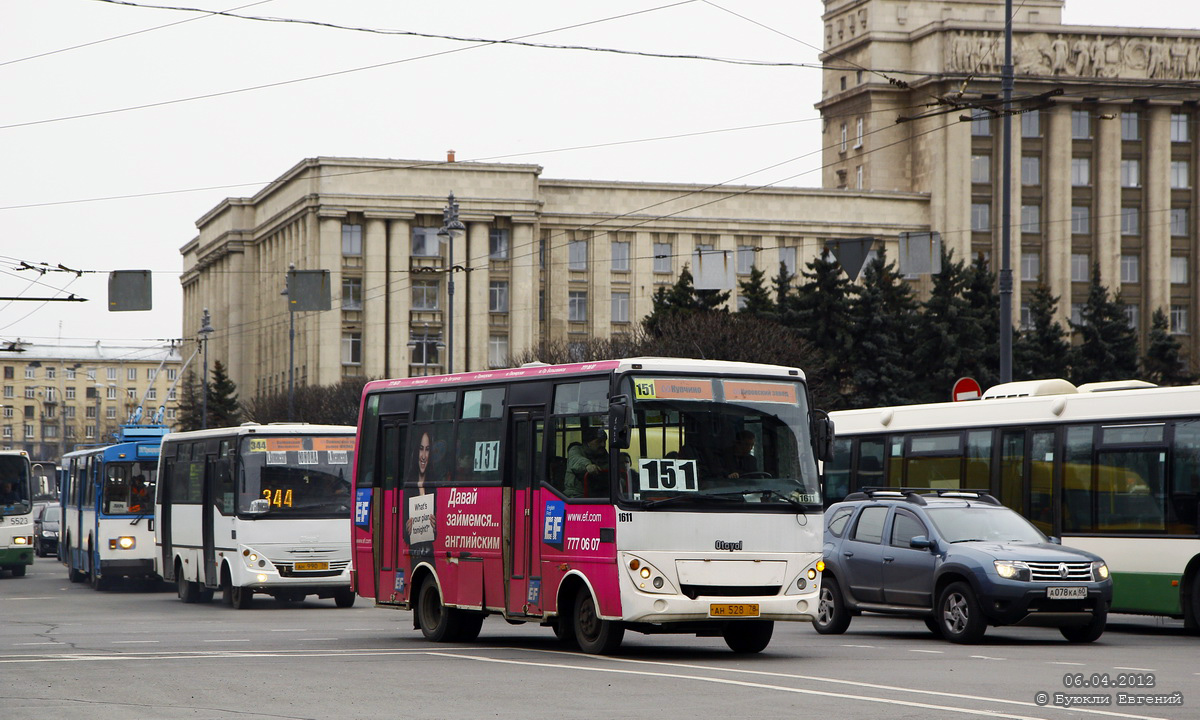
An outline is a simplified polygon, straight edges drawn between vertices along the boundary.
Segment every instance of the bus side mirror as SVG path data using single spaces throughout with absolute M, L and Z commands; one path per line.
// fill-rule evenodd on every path
M 628 396 L 624 395 L 613 396 L 610 402 L 608 414 L 610 442 L 611 447 L 615 449 L 627 449 L 630 445 L 630 428 L 632 424 L 632 411 Z
M 263 498 L 252 500 L 247 511 L 247 514 L 254 515 L 262 515 L 267 513 L 270 509 L 270 501 Z
M 818 460 L 824 462 L 833 458 L 834 424 L 827 412 L 820 410 L 813 410 L 812 428 L 814 451 Z

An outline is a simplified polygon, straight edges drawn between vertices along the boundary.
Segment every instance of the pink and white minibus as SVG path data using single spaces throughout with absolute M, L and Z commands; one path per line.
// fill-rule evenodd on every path
M 414 624 L 431 641 L 459 641 L 477 638 L 486 615 L 544 625 L 588 653 L 613 651 L 628 631 L 721 636 L 734 652 L 759 652 L 769 644 L 775 620 L 808 621 L 817 606 L 823 535 L 817 463 L 831 445 L 832 426 L 823 412 L 811 410 L 804 373 L 787 367 L 667 358 L 636 358 L 370 382 L 364 389 L 356 453 L 353 582 L 358 594 L 380 605 L 413 610 Z

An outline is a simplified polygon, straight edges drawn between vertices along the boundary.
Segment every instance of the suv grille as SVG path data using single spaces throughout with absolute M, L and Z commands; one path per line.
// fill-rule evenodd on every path
M 1089 581 L 1093 580 L 1091 562 L 1068 562 L 1064 563 L 1050 562 L 1026 562 L 1031 571 L 1031 580 L 1045 582 L 1066 581 Z M 1064 565 L 1067 571 L 1064 576 L 1061 569 Z

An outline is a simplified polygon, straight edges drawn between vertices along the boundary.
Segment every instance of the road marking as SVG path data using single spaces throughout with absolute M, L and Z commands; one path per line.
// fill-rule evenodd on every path
M 305 641 L 337 641 L 341 638 L 330 637 L 325 638 L 306 638 Z
M 41 642 L 36 642 L 14 643 L 15 646 L 28 646 L 51 645 L 59 645 L 66 644 L 61 642 L 55 641 L 45 641 Z
M 271 629 L 270 632 L 307 632 L 307 629 Z
M 235 642 L 250 642 L 250 639 L 211 639 L 202 641 L 205 643 L 212 643 Z
M 876 646 L 864 645 L 843 644 L 842 647 L 855 648 L 861 648 L 872 649 Z
M 4 598 L 8 601 L 29 600 L 51 600 L 60 599 L 55 596 L 47 596 L 45 597 L 14 597 Z
M 975 656 L 969 656 L 973 659 L 979 659 L 995 661 L 1003 661 L 1007 659 L 1001 658 L 985 656 L 973 655 Z
M 1121 670 L 1125 670 L 1147 672 L 1155 672 L 1155 669 L 1148 668 L 1128 667 L 1114 666 L 1114 669 Z
M 113 641 L 112 644 L 156 644 L 160 642 L 156 640 L 132 640 L 128 641 Z
M 1065 662 L 1057 661 L 1052 661 L 1047 664 L 1057 665 L 1078 666 L 1085 666 L 1085 663 Z
M 918 653 L 937 654 L 944 654 L 944 651 L 928 650 L 924 650 L 910 649 L 910 652 Z

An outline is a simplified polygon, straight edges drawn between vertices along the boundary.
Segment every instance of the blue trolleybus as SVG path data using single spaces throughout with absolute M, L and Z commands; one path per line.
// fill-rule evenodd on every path
M 77 450 L 64 456 L 61 463 L 63 482 L 61 490 L 62 516 L 59 552 L 67 566 L 71 582 L 89 581 L 96 590 L 104 589 L 117 577 L 155 578 L 154 495 L 161 441 L 170 429 L 160 425 L 124 425 L 119 431 L 116 444 Z

